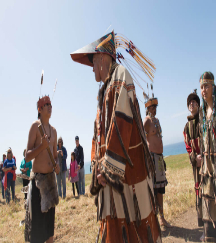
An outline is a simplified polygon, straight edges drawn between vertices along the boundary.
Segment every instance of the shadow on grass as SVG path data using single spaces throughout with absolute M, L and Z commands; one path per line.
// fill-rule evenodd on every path
M 171 227 L 173 228 L 167 228 L 166 231 L 162 231 L 162 237 L 165 238 L 169 238 L 171 236 L 176 238 L 177 241 L 178 237 L 180 239 L 184 239 L 186 243 L 187 242 L 200 242 L 200 238 L 203 232 L 202 228 L 199 228 L 191 229 L 175 226 Z
M 0 204 L 5 205 L 6 205 L 6 201 L 0 201 Z

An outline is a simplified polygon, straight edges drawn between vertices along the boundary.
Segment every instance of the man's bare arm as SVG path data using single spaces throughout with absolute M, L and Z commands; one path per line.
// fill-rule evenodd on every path
M 34 147 L 35 142 L 36 140 L 36 136 L 38 128 L 38 124 L 37 123 L 33 123 L 31 127 L 29 132 L 29 136 L 28 140 L 26 156 L 25 158 L 26 162 L 28 162 L 32 160 L 40 153 L 49 146 L 49 143 L 47 137 L 46 135 L 42 140 L 41 144 L 35 148 Z
M 56 167 L 54 169 L 57 175 L 60 171 L 60 168 L 58 163 L 58 159 L 57 146 L 57 132 L 54 128 L 55 135 L 55 139 L 53 147 L 53 156 L 56 161 Z
M 149 118 L 147 117 L 145 117 L 143 125 L 146 133 L 148 134 L 150 129 L 151 122 Z
M 55 133 L 54 137 L 55 135 L 55 140 L 53 146 L 53 156 L 56 162 L 58 163 L 58 161 L 56 160 L 58 160 L 57 145 L 57 132 L 53 127 Z

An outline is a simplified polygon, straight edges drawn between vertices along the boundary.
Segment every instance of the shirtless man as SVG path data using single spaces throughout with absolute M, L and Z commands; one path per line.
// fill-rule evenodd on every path
M 46 148 L 49 147 L 53 156 L 55 161 L 57 161 L 57 134 L 56 129 L 49 124 L 49 120 L 51 116 L 52 108 L 50 99 L 47 95 L 37 101 L 38 115 L 38 120 L 33 123 L 30 129 L 27 147 L 26 158 L 25 157 L 26 162 L 33 160 L 33 164 L 32 171 L 34 175 L 30 185 L 31 191 L 28 196 L 28 200 L 31 200 L 30 204 L 32 209 L 32 216 L 30 221 L 31 225 L 31 231 L 26 229 L 25 233 L 30 231 L 28 238 L 31 242 L 38 242 L 36 243 L 45 242 L 53 242 L 54 229 L 55 211 L 55 207 L 58 203 L 58 196 L 56 183 L 55 176 L 53 170 L 58 174 L 59 172 L 59 166 L 57 162 L 55 168 L 54 168 Z M 46 209 L 43 213 L 41 201 L 46 199 L 52 202 L 51 207 Z M 43 183 L 45 184 L 46 190 L 52 188 L 45 198 L 43 196 Z M 44 137 L 41 137 L 38 127 L 41 123 L 44 131 Z M 26 222 L 26 228 L 29 227 Z M 42 187 L 39 188 L 39 183 Z M 40 181 L 41 177 L 43 181 Z M 49 199 L 51 195 L 52 199 Z M 53 197 L 55 199 L 52 201 Z M 27 237 L 25 234 L 25 238 Z
M 153 159 L 155 166 L 156 177 L 154 179 L 154 191 L 157 203 L 159 208 L 160 222 L 161 226 L 171 227 L 169 223 L 165 220 L 163 212 L 163 194 L 165 194 L 165 186 L 166 186 L 168 182 L 167 182 L 165 173 L 166 167 L 165 163 L 163 159 L 163 151 L 162 132 L 161 127 L 159 121 L 155 116 L 156 114 L 156 110 L 158 103 L 158 102 L 157 98 L 150 98 L 145 105 L 147 109 L 146 115 L 147 115 L 144 121 L 144 127 L 146 134 L 147 139 L 147 143 Z

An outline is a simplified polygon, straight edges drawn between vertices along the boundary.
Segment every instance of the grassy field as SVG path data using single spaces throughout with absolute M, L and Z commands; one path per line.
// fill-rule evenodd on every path
M 94 204 L 94 199 L 89 192 L 89 187 L 91 179 L 91 175 L 86 175 L 86 196 L 82 196 L 78 199 L 72 196 L 72 188 L 71 183 L 67 182 L 67 196 L 65 200 L 61 199 L 59 204 L 56 209 L 55 234 L 54 238 L 56 242 L 95 242 L 98 229 L 98 224 L 96 221 L 96 208 Z M 170 221 L 190 208 L 195 205 L 195 197 L 192 170 L 187 154 L 170 156 L 165 159 L 167 166 L 167 173 L 168 185 L 166 188 L 166 194 L 164 198 L 164 213 L 166 218 Z M 24 226 L 19 226 L 21 220 L 23 220 L 25 215 L 24 206 L 24 196 L 20 191 L 22 186 L 19 181 L 16 186 L 16 202 L 11 202 L 8 206 L 2 198 L 0 201 L 0 242 L 24 242 Z

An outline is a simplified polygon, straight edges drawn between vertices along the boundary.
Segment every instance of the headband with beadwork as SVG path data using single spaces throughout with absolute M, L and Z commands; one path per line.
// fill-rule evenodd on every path
M 147 108 L 153 105 L 156 105 L 157 107 L 158 103 L 158 99 L 156 98 L 152 98 L 148 100 L 145 104 L 145 108 Z
M 49 96 L 45 96 L 41 98 L 40 97 L 37 103 L 37 106 L 38 110 L 44 106 L 46 104 L 50 104 L 51 106 L 51 102 Z
M 201 85 L 204 84 L 214 84 L 214 80 L 210 79 L 200 79 L 200 83 Z

